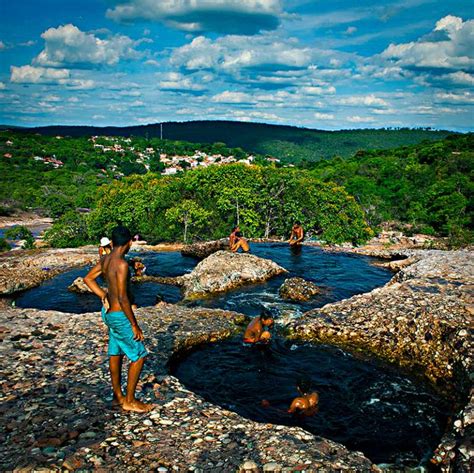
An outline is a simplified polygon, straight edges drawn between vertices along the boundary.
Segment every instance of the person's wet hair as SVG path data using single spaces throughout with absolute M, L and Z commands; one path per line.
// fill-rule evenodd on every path
M 295 224 L 296 225 L 300 226 L 301 224 L 301 222 L 300 221 L 296 221 Z
M 131 233 L 127 227 L 120 225 L 113 230 L 112 235 L 112 242 L 114 246 L 122 246 L 128 243 L 132 238 L 132 237 Z
M 311 390 L 311 381 L 307 378 L 301 378 L 297 381 L 296 385 L 300 392 L 304 395 L 309 394 Z
M 235 235 L 238 237 L 242 237 L 242 232 L 239 231 L 238 233 L 237 231 Z
M 261 312 L 260 319 L 263 321 L 271 319 L 273 319 L 273 314 L 268 309 L 264 308 L 263 308 Z

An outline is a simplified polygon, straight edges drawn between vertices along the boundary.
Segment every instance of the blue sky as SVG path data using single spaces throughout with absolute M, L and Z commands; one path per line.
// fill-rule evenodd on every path
M 345 1 L 289 0 L 83 0 L 79 2 L 23 0 L 19 2 L 0 1 L 0 123 L 24 126 L 53 124 L 128 125 L 202 119 L 221 119 L 285 124 L 323 129 L 431 126 L 437 128 L 465 131 L 474 130 L 474 25 L 472 0 L 435 1 L 431 0 Z

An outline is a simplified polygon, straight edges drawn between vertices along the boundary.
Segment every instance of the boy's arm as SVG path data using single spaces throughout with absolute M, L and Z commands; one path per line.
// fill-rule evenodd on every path
M 123 261 L 118 268 L 117 277 L 118 299 L 121 307 L 131 324 L 135 340 L 143 341 L 144 337 L 143 333 L 134 315 L 129 299 L 127 289 L 127 278 L 129 269 L 127 262 Z
M 94 294 L 95 294 L 102 300 L 103 304 L 107 297 L 107 292 L 105 291 L 97 284 L 96 280 L 102 273 L 102 269 L 100 261 L 94 266 L 84 278 L 84 282 Z
M 304 404 L 301 399 L 302 398 L 295 398 L 292 402 L 290 408 L 288 409 L 288 413 L 293 413 L 298 410 L 304 409 Z

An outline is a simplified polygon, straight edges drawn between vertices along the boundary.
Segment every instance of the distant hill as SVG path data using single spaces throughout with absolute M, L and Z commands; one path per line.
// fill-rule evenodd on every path
M 417 144 L 425 140 L 439 140 L 453 133 L 448 131 L 435 131 L 427 129 L 372 129 L 327 131 L 269 124 L 226 121 L 192 121 L 190 122 L 167 122 L 162 124 L 163 138 L 171 140 L 180 140 L 198 143 L 207 143 L 222 142 L 231 148 L 240 147 L 247 151 L 275 156 L 286 162 L 317 161 L 337 156 L 349 157 L 359 150 L 378 149 L 387 149 Z M 21 130 L 47 135 L 77 136 L 90 136 L 94 135 L 160 137 L 160 123 L 140 126 L 122 127 L 60 126 L 51 126 L 25 129 Z

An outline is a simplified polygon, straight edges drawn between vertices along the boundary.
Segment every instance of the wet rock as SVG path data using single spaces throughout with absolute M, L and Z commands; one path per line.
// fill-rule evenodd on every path
M 279 293 L 282 298 L 297 301 L 308 301 L 313 297 L 321 292 L 319 288 L 313 283 L 305 280 L 305 279 L 297 277 L 286 279 L 279 289 Z
M 234 253 L 226 251 L 218 251 L 199 263 L 191 273 L 181 277 L 183 282 L 184 294 L 185 299 L 190 299 L 203 297 L 215 293 L 224 292 L 242 285 L 266 281 L 272 277 L 286 272 L 286 270 L 272 261 L 267 259 L 260 258 L 254 255 Z
M 68 291 L 82 294 L 87 293 L 93 293 L 85 283 L 83 278 L 82 277 L 78 277 L 73 281 L 71 285 L 68 286 Z
M 213 241 L 206 242 L 202 242 L 186 245 L 181 251 L 182 256 L 188 256 L 196 258 L 201 260 L 218 251 L 225 250 L 229 250 L 229 241 L 227 237 L 222 239 Z

